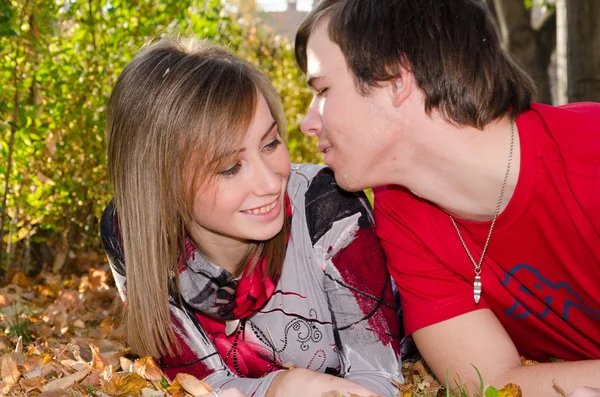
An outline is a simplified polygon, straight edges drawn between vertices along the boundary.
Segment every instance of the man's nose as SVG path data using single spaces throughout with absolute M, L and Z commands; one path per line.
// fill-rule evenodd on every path
M 303 133 L 309 136 L 317 136 L 321 132 L 322 128 L 322 120 L 320 112 L 318 106 L 318 100 L 313 99 L 302 122 L 301 123 L 300 128 Z

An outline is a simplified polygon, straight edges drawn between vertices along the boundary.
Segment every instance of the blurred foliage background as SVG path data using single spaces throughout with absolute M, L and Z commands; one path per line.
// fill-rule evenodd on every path
M 291 42 L 263 23 L 265 15 L 256 11 L 256 0 L 4 0 L 0 0 L 0 276 L 7 270 L 21 270 L 32 274 L 44 268 L 57 273 L 83 267 L 85 259 L 95 263 L 103 259 L 98 230 L 98 218 L 111 196 L 106 178 L 104 145 L 105 109 L 111 88 L 121 70 L 147 41 L 166 35 L 192 35 L 224 45 L 268 75 L 281 96 L 288 121 L 288 144 L 293 162 L 321 162 L 314 140 L 300 133 L 299 125 L 311 95 L 295 62 Z M 538 102 L 559 104 L 582 101 L 600 101 L 600 0 L 478 0 L 487 5 L 494 20 L 503 45 L 532 77 L 538 89 Z
M 110 196 L 105 167 L 105 110 L 111 88 L 121 70 L 147 41 L 166 35 L 194 35 L 226 46 L 267 74 L 281 95 L 289 124 L 288 145 L 294 162 L 320 162 L 315 143 L 299 132 L 299 123 L 310 99 L 310 93 L 296 64 L 289 40 L 264 27 L 259 14 L 242 1 L 229 1 L 226 7 L 219 0 L 111 1 L 86 0 L 49 1 L 45 0 L 0 0 L 0 185 L 0 212 L 2 216 L 0 239 L 3 243 L 0 271 L 18 268 L 27 272 L 37 272 L 42 266 L 60 273 L 65 264 L 73 264 L 83 257 L 94 260 L 101 251 L 97 221 Z

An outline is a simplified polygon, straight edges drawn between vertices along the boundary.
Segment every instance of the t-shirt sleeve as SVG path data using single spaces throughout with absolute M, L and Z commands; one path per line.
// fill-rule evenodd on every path
M 450 237 L 439 232 L 439 220 L 430 212 L 431 205 L 414 197 L 404 190 L 392 188 L 378 189 L 375 195 L 375 217 L 377 234 L 386 257 L 389 270 L 397 285 L 403 312 L 405 331 L 407 336 L 420 329 L 475 310 L 489 307 L 483 298 L 478 305 L 474 305 L 472 279 L 468 279 L 451 271 L 434 252 L 441 252 L 445 244 L 445 239 Z

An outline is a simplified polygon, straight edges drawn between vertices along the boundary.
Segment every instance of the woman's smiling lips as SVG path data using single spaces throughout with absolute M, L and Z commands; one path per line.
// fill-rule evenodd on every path
M 246 210 L 242 210 L 241 212 L 247 215 L 249 215 L 255 218 L 259 218 L 262 220 L 271 220 L 277 217 L 281 211 L 280 196 L 271 203 L 264 206 L 254 208 Z

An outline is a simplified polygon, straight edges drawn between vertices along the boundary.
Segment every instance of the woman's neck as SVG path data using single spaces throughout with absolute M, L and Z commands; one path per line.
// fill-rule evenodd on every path
M 235 271 L 242 259 L 247 255 L 250 244 L 247 242 L 229 238 L 222 236 L 207 235 L 196 230 L 189 230 L 190 237 L 196 247 L 208 260 L 232 274 L 235 274 Z

